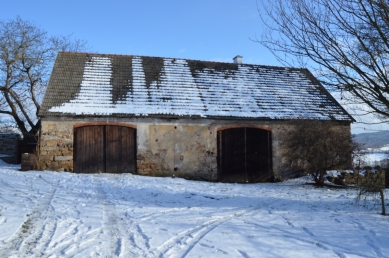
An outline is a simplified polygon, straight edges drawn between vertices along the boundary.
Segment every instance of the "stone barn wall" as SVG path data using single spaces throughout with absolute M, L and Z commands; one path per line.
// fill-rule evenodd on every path
M 45 122 L 42 118 L 41 125 L 41 130 L 39 139 L 39 144 L 38 148 L 39 150 L 37 162 L 37 168 L 41 170 L 46 170 L 46 169 L 58 171 L 73 171 L 73 128 L 74 122 L 65 121 L 59 122 Z
M 18 163 L 19 159 L 18 155 L 19 155 L 18 146 L 20 138 L 20 135 L 16 133 L 12 133 L 4 132 L 5 133 L 0 133 L 0 159 L 8 163 L 14 164 Z
M 291 124 L 287 121 L 255 121 L 233 120 L 195 119 L 163 119 L 141 118 L 126 119 L 114 118 L 90 118 L 86 119 L 76 118 L 43 118 L 41 122 L 41 130 L 39 147 L 38 168 L 42 170 L 73 171 L 73 132 L 75 126 L 86 125 L 113 125 L 127 124 L 137 128 L 137 173 L 142 175 L 165 176 L 174 176 L 186 178 L 210 180 L 217 180 L 217 131 L 225 129 L 239 127 L 254 127 L 271 131 L 272 137 L 272 154 L 273 172 L 275 176 L 281 174 L 282 152 L 280 142 L 280 135 L 289 129 Z M 349 124 L 343 128 L 350 131 Z

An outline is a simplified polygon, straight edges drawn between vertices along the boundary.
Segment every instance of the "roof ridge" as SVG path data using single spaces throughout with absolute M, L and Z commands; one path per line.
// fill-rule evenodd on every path
M 61 51 L 57 53 L 60 54 L 64 54 L 85 55 L 97 55 L 105 57 L 110 57 L 108 56 L 117 57 L 143 57 L 154 58 L 171 59 L 200 62 L 207 63 L 212 63 L 229 64 L 247 66 L 253 66 L 271 68 L 283 69 L 296 70 L 310 70 L 306 68 L 303 68 L 283 66 L 270 65 L 260 64 L 244 63 L 238 64 L 231 62 L 216 61 L 206 60 L 195 59 L 176 57 L 151 56 L 146 55 L 126 54 L 106 54 L 94 52 L 79 52 L 65 51 Z

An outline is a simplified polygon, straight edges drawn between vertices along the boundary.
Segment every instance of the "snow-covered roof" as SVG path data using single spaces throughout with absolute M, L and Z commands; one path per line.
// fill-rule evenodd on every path
M 312 75 L 308 70 L 303 69 L 244 64 L 214 62 L 169 58 L 60 52 L 57 57 L 39 116 L 106 116 L 129 117 L 140 116 L 183 117 L 234 118 L 259 119 L 313 119 L 354 121 L 351 117 Z

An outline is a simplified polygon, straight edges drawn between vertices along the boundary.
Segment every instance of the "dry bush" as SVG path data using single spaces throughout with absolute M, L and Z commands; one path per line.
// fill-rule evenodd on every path
M 286 170 L 303 171 L 307 174 L 311 175 L 317 185 L 323 185 L 325 180 L 325 175 L 327 170 L 344 169 L 352 169 L 352 159 L 354 154 L 358 148 L 357 144 L 353 142 L 348 126 L 342 126 L 338 123 L 329 121 L 305 120 L 296 122 L 292 125 L 291 129 L 283 133 L 281 137 L 281 144 L 284 150 L 282 155 L 283 163 L 283 168 Z
M 367 177 L 367 181 L 360 185 L 358 194 L 356 198 L 357 202 L 363 199 L 366 200 L 368 196 L 374 198 L 372 199 L 380 200 L 381 204 L 381 213 L 382 215 L 386 215 L 385 203 L 385 197 L 384 193 L 385 187 L 385 171 L 380 168 L 382 167 L 377 166 L 372 170 L 366 170 L 366 173 L 370 173 L 370 176 Z

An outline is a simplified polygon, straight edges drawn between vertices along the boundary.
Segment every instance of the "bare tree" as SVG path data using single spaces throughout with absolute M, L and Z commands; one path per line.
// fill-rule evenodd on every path
M 350 131 L 335 122 L 328 121 L 306 120 L 294 124 L 291 129 L 284 132 L 281 136 L 280 141 L 284 151 L 282 155 L 283 166 L 285 170 L 303 171 L 311 176 L 317 185 L 323 185 L 325 180 L 325 175 L 328 170 L 341 169 L 352 169 L 352 158 L 358 147 L 358 145 L 352 141 Z
M 0 116 L 0 133 L 5 132 L 15 132 L 19 130 L 15 127 L 15 126 L 13 122 L 8 120 L 4 120 L 4 119 L 5 118 Z
M 367 104 L 369 108 L 368 112 L 372 112 L 385 121 L 389 121 L 389 0 L 275 0 L 271 1 L 259 0 L 259 9 L 260 16 L 265 26 L 265 31 L 257 41 L 269 49 L 283 64 L 297 66 L 313 68 L 315 74 L 327 88 L 338 89 L 343 93 L 343 97 L 352 97 L 353 104 L 362 103 Z
M 385 171 L 381 170 L 381 168 L 377 166 L 377 170 L 375 174 L 370 174 L 369 180 L 368 180 L 364 183 L 360 185 L 358 194 L 356 198 L 357 201 L 360 201 L 362 199 L 367 199 L 367 197 L 371 196 L 376 199 L 379 199 L 381 202 L 381 215 L 386 215 L 385 202 L 385 194 L 384 196 L 385 188 Z M 368 173 L 368 171 L 365 172 Z M 371 170 L 370 173 L 372 173 Z
M 17 127 L 24 136 L 34 136 L 39 129 L 39 120 L 37 116 L 53 63 L 53 62 L 58 51 L 76 51 L 83 50 L 87 47 L 84 41 L 76 40 L 72 40 L 70 36 L 50 36 L 44 31 L 32 23 L 18 17 L 14 20 L 0 21 L 0 115 L 4 117 L 11 118 Z

